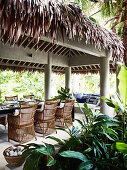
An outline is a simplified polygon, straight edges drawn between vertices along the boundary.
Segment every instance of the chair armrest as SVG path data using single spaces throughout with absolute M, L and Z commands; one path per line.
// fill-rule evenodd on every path
M 16 115 L 10 114 L 8 114 L 8 117 L 11 118 L 16 119 L 20 117 L 20 114 Z
M 57 110 L 61 110 L 65 108 L 63 107 L 58 106 L 57 109 Z

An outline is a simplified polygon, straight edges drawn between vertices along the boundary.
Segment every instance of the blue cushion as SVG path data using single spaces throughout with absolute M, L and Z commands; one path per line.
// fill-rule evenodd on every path
M 76 96 L 74 97 L 78 98 L 82 98 L 83 94 L 82 93 L 78 93 L 74 95 Z
M 88 98 L 77 98 L 77 100 L 76 98 L 77 102 L 81 103 L 85 103 L 87 99 Z

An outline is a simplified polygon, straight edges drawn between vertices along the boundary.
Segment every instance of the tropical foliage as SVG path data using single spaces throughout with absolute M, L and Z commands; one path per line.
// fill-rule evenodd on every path
M 109 105 L 109 106 L 114 108 L 117 115 L 115 116 L 117 116 L 120 121 L 121 119 L 122 132 L 121 139 L 122 141 L 126 141 L 127 140 L 126 131 L 126 126 L 127 110 L 127 67 L 125 65 L 121 64 L 120 63 L 121 68 L 119 73 L 118 76 L 119 82 L 119 86 L 118 86 L 120 93 L 120 97 L 117 93 L 116 98 L 115 100 L 111 100 L 103 97 L 100 97 L 105 100 L 106 100 L 107 105 Z
M 72 98 L 72 94 L 68 93 L 70 92 L 70 89 L 65 87 L 64 89 L 62 86 L 60 90 L 58 90 L 58 95 L 53 98 L 53 99 L 58 100 L 59 98 L 60 101 L 64 101 L 65 103 L 66 98 L 70 98 L 68 99 Z
M 1 99 L 4 100 L 4 96 L 8 96 L 17 95 L 20 97 L 18 98 L 22 98 L 23 94 L 33 94 L 37 97 L 36 98 L 44 99 L 44 73 L 34 72 L 14 72 L 10 70 L 5 70 L 7 71 L 0 71 L 0 83 Z M 100 83 L 100 78 L 99 74 L 93 74 L 95 75 L 89 74 L 84 75 L 82 74 L 72 74 L 71 79 L 71 92 L 74 93 L 80 92 L 81 93 L 94 93 L 99 94 L 100 90 L 99 81 Z M 52 96 L 54 96 L 58 95 L 58 89 L 59 91 L 61 87 L 64 88 L 65 86 L 65 75 L 63 74 L 59 74 L 53 73 L 52 76 Z M 111 74 L 110 77 L 110 83 L 111 93 L 112 95 L 115 91 L 116 78 L 115 74 Z
M 91 110 L 88 108 L 87 104 L 84 104 L 85 112 L 82 110 L 84 117 L 82 121 L 78 120 L 81 129 L 78 128 L 73 126 L 71 129 L 64 129 L 60 128 L 58 129 L 64 131 L 70 135 L 69 139 L 63 140 L 59 140 L 61 139 L 51 136 L 47 137 L 54 140 L 59 143 L 58 144 L 59 148 L 57 152 L 55 150 L 55 146 L 50 144 L 39 145 L 37 144 L 28 144 L 26 149 L 25 149 L 22 157 L 23 157 L 24 160 L 26 157 L 26 161 L 24 166 L 24 170 L 33 169 L 35 170 L 39 168 L 41 169 L 43 163 L 45 158 L 48 156 L 47 165 L 49 167 L 51 167 L 51 169 L 58 170 L 70 170 L 74 169 L 75 170 L 80 169 L 78 170 L 85 169 L 110 169 L 116 167 L 116 168 L 121 166 L 122 168 L 122 165 L 117 164 L 117 167 L 115 164 L 116 159 L 114 158 L 116 157 L 115 152 L 110 150 L 110 149 L 112 142 L 118 139 L 118 135 L 116 131 L 116 130 L 119 126 L 119 122 L 117 120 L 110 117 L 106 115 L 101 114 L 99 111 Z M 30 165 L 30 161 L 32 162 Z M 42 160 L 43 157 L 43 162 Z
M 40 98 L 40 99 L 44 98 L 44 73 L 34 72 L 14 72 L 9 70 L 7 71 L 0 71 L 0 88 L 2 100 L 4 100 L 4 96 L 18 95 L 20 99 L 21 98 L 22 98 L 24 94 L 33 94 L 37 97 L 35 98 Z
M 110 100 L 106 98 L 104 98 L 109 106 L 114 108 L 116 112 L 116 118 L 120 121 L 120 125 L 122 128 L 122 132 L 120 129 L 118 132 L 119 136 L 119 140 L 112 144 L 111 149 L 115 151 L 120 154 L 121 153 L 122 162 L 119 162 L 120 164 L 122 163 L 124 165 L 124 169 L 126 169 L 127 167 L 127 143 L 126 145 L 127 139 L 127 121 L 126 123 L 127 115 L 127 67 L 125 65 L 121 64 L 120 63 L 121 68 L 119 73 L 118 76 L 119 81 L 119 85 L 120 97 L 117 93 L 116 100 Z
M 91 11 L 95 11 L 90 15 L 88 15 L 88 11 L 87 14 L 89 17 L 89 19 L 92 19 L 95 23 L 97 18 L 98 21 L 103 17 L 105 21 L 106 19 L 105 25 L 109 23 L 110 23 L 110 29 L 114 32 L 118 34 L 123 39 L 124 47 L 125 47 L 124 54 L 124 59 L 126 67 L 127 65 L 127 30 L 127 21 L 126 23 L 127 17 L 127 4 L 126 0 L 125 1 L 121 0 L 113 0 L 115 1 L 109 0 L 100 1 L 98 0 L 74 0 L 74 2 L 77 2 L 81 6 L 83 10 L 86 8 L 87 8 L 86 12 L 89 9 L 89 14 Z M 97 17 L 100 16 L 98 14 L 99 12 L 101 15 L 102 16 L 98 19 Z M 97 14 L 97 16 L 96 18 L 95 15 Z M 89 8 L 87 7 L 89 6 Z M 94 7 L 95 5 L 95 9 Z

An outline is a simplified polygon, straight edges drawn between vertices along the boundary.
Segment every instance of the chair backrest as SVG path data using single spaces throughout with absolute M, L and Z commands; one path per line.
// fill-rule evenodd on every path
M 63 112 L 64 116 L 66 116 L 71 115 L 71 114 L 75 100 L 75 98 L 73 99 L 66 99 L 64 106 L 64 108 Z
M 35 103 L 30 103 L 32 104 L 25 103 L 21 103 L 20 106 L 20 114 L 19 112 L 20 118 L 20 124 L 22 125 L 28 123 L 30 123 L 34 121 L 34 117 L 38 103 L 39 102 Z
M 18 100 L 18 96 L 5 96 L 5 101 L 15 101 L 13 100 L 17 101 Z
M 46 101 L 44 105 L 43 119 L 44 120 L 55 119 L 55 115 L 58 103 L 58 101 Z
M 23 95 L 23 98 L 28 99 L 34 99 L 36 97 L 33 95 Z

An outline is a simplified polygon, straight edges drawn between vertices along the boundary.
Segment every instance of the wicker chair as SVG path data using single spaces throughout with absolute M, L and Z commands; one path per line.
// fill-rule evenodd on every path
M 44 105 L 44 110 L 40 111 L 37 111 L 35 115 L 35 131 L 38 133 L 44 134 L 43 135 L 44 138 L 46 134 L 47 135 L 48 135 L 54 132 L 55 130 L 56 132 L 55 121 L 55 115 L 58 103 L 57 101 L 46 101 Z
M 1 124 L 6 127 L 5 128 L 6 130 L 7 120 L 7 115 L 5 116 L 0 118 L 0 124 Z M 18 96 L 8 96 L 10 97 L 5 96 L 5 101 L 9 101 L 18 100 Z
M 18 100 L 18 96 L 5 96 L 5 101 L 13 101 L 16 100 L 14 101 Z
M 33 95 L 23 95 L 23 98 L 28 99 L 34 99 L 36 97 Z
M 4 117 L 0 117 L 0 124 L 6 127 L 5 128 L 6 130 L 7 120 L 7 116 L 5 115 Z
M 33 139 L 34 138 L 36 139 L 34 127 L 34 116 L 36 111 L 37 105 L 38 103 L 31 104 L 23 103 L 21 104 L 20 105 L 20 110 L 19 115 L 16 116 L 12 115 L 8 115 L 8 142 L 11 139 L 17 142 L 22 143 L 26 142 Z
M 62 127 L 65 128 L 67 124 L 67 126 L 69 126 L 73 125 L 72 118 L 71 114 L 75 100 L 76 99 L 66 99 L 64 106 L 65 107 L 60 108 L 60 107 L 57 108 L 55 118 L 56 122 L 56 126 Z

